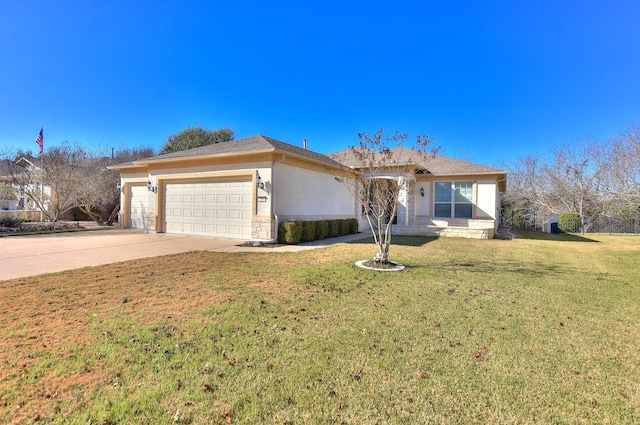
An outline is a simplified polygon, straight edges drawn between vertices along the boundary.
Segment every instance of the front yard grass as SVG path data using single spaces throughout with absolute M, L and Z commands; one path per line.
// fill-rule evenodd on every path
M 332 424 L 435 423 L 640 423 L 640 238 L 600 236 L 592 238 L 559 235 L 540 239 L 532 233 L 511 241 L 395 237 L 391 258 L 408 266 L 402 273 L 381 273 L 356 268 L 354 261 L 371 257 L 376 251 L 370 240 L 297 253 L 190 253 L 0 282 L 0 422 L 13 424 L 34 422 L 83 424 L 322 423 Z

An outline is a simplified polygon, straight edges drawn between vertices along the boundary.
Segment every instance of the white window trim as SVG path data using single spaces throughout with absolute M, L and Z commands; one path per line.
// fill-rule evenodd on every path
M 475 205 L 475 198 L 474 181 L 470 180 L 450 180 L 445 181 L 436 181 L 433 185 L 433 216 L 436 218 L 458 218 L 469 219 L 473 218 L 474 212 L 473 205 Z M 456 202 L 456 183 L 471 183 L 471 200 L 467 202 Z M 440 202 L 436 200 L 437 195 L 436 192 L 436 184 L 449 183 L 451 191 L 450 192 L 451 197 L 448 202 Z M 456 211 L 456 204 L 467 205 L 471 205 L 471 215 L 468 217 L 456 217 L 455 213 Z M 438 216 L 436 205 L 440 204 L 446 204 L 450 205 L 450 211 L 448 216 Z

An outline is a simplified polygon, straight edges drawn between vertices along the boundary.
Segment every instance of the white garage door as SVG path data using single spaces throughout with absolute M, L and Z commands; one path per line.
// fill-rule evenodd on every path
M 130 205 L 129 218 L 129 222 L 128 224 L 130 228 L 141 229 L 145 229 L 145 223 L 144 219 L 145 213 L 148 207 L 149 192 L 146 186 L 131 186 L 129 207 Z
M 251 239 L 252 197 L 252 184 L 251 180 L 241 181 L 234 180 L 224 181 L 217 180 L 204 182 L 183 182 L 167 183 L 165 189 L 165 231 L 169 233 L 201 235 L 229 238 Z

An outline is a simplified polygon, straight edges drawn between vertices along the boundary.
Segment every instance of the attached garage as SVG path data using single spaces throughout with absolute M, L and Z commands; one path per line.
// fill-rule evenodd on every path
M 149 192 L 146 186 L 138 185 L 131 185 L 130 190 L 129 205 L 130 209 L 129 218 L 129 227 L 136 229 L 145 229 L 145 214 L 148 207 L 149 196 Z
M 271 241 L 277 239 L 279 223 L 285 220 L 323 220 L 355 217 L 355 202 L 348 188 L 336 177 L 349 178 L 350 172 L 336 161 L 318 153 L 264 136 L 258 135 L 237 140 L 159 155 L 109 167 L 120 172 L 123 191 L 121 197 L 123 227 L 142 228 L 147 232 L 202 236 L 242 240 Z
M 166 182 L 164 189 L 164 205 L 165 233 L 197 235 L 239 239 L 251 239 L 252 219 L 252 207 L 253 185 L 251 179 L 241 180 L 186 181 Z

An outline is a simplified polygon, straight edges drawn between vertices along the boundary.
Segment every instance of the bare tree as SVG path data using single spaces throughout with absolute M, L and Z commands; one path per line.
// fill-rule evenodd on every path
M 537 219 L 539 223 L 547 221 L 553 216 L 565 212 L 578 212 L 582 218 L 581 230 L 585 232 L 596 217 L 604 211 L 605 205 L 601 190 L 604 173 L 605 162 L 601 161 L 601 146 L 589 138 L 572 144 L 563 144 L 556 147 L 550 159 L 537 156 L 530 156 L 519 159 L 513 166 L 509 167 L 509 187 L 504 199 L 506 204 L 523 212 L 523 219 L 530 224 Z
M 597 145 L 592 139 L 588 138 L 577 143 L 569 145 L 562 145 L 553 150 L 554 156 L 553 161 L 543 168 L 543 173 L 549 184 L 549 191 L 547 195 L 550 204 L 555 205 L 561 211 L 574 211 L 579 213 L 581 217 L 581 230 L 584 234 L 592 221 L 600 214 L 604 212 L 604 205 L 600 190 L 601 179 L 603 174 L 602 164 L 597 157 Z
M 417 136 L 416 140 L 410 150 L 403 147 L 409 134 L 397 132 L 393 135 L 384 135 L 384 131 L 381 129 L 372 135 L 365 132 L 359 133 L 359 144 L 348 148 L 342 157 L 338 155 L 333 158 L 351 166 L 355 171 L 353 180 L 343 180 L 362 208 L 363 213 L 373 233 L 374 240 L 378 251 L 373 260 L 375 264 L 388 264 L 391 242 L 391 232 L 393 221 L 397 213 L 399 197 L 402 191 L 407 189 L 410 182 L 414 181 L 415 171 L 419 166 L 420 159 L 437 153 L 437 148 L 427 152 L 427 148 L 433 141 L 426 135 Z
M 63 213 L 72 209 L 77 205 L 77 189 L 85 177 L 83 166 L 90 158 L 89 153 L 78 144 L 71 145 L 67 140 L 60 145 L 49 148 L 42 162 L 43 182 L 52 189 L 50 194 L 45 193 L 42 197 L 38 198 L 37 193 L 31 198 L 46 211 L 46 216 L 52 221 L 58 221 Z M 44 205 L 47 200 L 49 205 Z
M 632 125 L 629 130 L 623 133 L 615 139 L 611 140 L 599 154 L 600 161 L 603 169 L 603 190 L 608 206 L 613 214 L 634 215 L 640 213 L 640 128 Z
M 105 168 L 109 165 L 127 162 L 153 155 L 153 149 L 144 147 L 118 150 L 110 157 L 104 157 L 87 150 L 78 144 L 72 144 L 66 141 L 60 145 L 49 148 L 41 159 L 34 158 L 29 154 L 20 157 L 15 161 L 9 161 L 13 183 L 18 186 L 20 193 L 30 201 L 36 209 L 40 209 L 47 220 L 58 221 L 64 213 L 76 207 L 92 219 L 99 223 L 112 222 L 116 214 L 110 212 L 119 210 L 119 193 L 116 187 L 120 180 L 118 172 Z
M 514 164 L 505 164 L 509 177 L 507 190 L 503 198 L 503 204 L 505 208 L 513 217 L 518 219 L 527 227 L 535 228 L 541 223 L 549 220 L 551 216 L 557 214 L 554 207 L 550 204 L 546 196 L 548 188 L 542 172 L 544 161 L 542 157 L 531 155 L 519 158 Z
M 75 205 L 84 213 L 99 224 L 112 224 L 116 217 L 119 210 L 119 202 L 120 198 L 118 188 L 120 177 L 118 172 L 107 168 L 110 165 L 128 162 L 138 159 L 152 156 L 154 151 L 150 148 L 141 147 L 139 148 L 122 149 L 115 152 L 109 157 L 90 155 L 79 167 L 80 178 L 77 184 L 75 192 Z
M 97 158 L 88 158 L 84 163 L 80 165 L 78 170 L 79 178 L 75 186 L 74 203 L 80 210 L 93 220 L 100 224 L 104 223 L 103 222 L 104 209 L 118 197 L 117 183 L 119 179 L 106 169 L 106 166 L 110 164 L 110 158 L 99 157 Z

